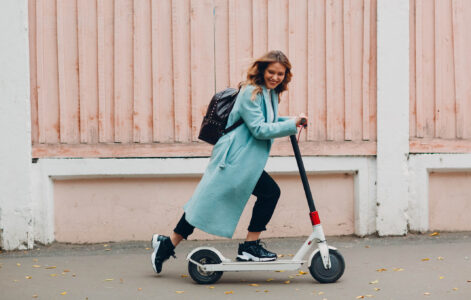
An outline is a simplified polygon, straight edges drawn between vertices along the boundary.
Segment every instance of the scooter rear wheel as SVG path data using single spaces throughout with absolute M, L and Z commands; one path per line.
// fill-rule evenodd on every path
M 190 261 L 189 260 L 188 269 L 189 273 L 192 279 L 199 284 L 210 284 L 214 283 L 220 279 L 223 274 L 223 271 L 205 271 L 199 266 Z M 203 249 L 196 252 L 191 256 L 191 259 L 201 264 L 217 264 L 222 263 L 218 255 L 212 251 L 207 249 Z
M 329 252 L 331 264 L 331 269 L 325 269 L 320 253 L 321 252 L 317 252 L 313 257 L 309 269 L 311 274 L 318 282 L 323 283 L 331 283 L 335 282 L 343 275 L 345 268 L 345 262 L 343 256 L 337 251 L 329 248 Z

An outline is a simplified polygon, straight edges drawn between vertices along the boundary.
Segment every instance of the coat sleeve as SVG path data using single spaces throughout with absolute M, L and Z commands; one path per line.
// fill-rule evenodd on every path
M 262 104 L 262 98 L 259 94 L 253 101 L 251 98 L 253 88 L 244 88 L 240 94 L 238 99 L 240 107 L 239 112 L 246 125 L 252 134 L 256 139 L 265 140 L 296 134 L 297 130 L 295 122 L 293 119 L 282 122 L 266 123 L 261 106 Z

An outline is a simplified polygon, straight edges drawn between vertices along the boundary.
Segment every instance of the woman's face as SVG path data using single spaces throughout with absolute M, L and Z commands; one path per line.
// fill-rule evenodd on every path
M 285 73 L 286 69 L 282 64 L 278 62 L 274 62 L 274 63 L 269 64 L 264 73 L 265 86 L 269 89 L 273 89 L 277 87 L 283 80 L 285 76 Z

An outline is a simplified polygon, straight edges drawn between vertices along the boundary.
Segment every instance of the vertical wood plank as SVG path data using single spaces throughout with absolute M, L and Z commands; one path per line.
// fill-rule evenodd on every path
M 37 79 L 38 91 L 38 105 L 39 143 L 55 144 L 59 142 L 60 130 L 59 107 L 58 75 L 57 46 L 57 27 L 56 0 L 37 0 L 37 67 L 38 75 Z
M 134 93 L 134 110 L 133 114 L 134 126 L 133 130 L 135 143 L 151 143 L 153 139 L 152 90 L 152 63 L 151 28 L 151 5 L 149 0 L 134 1 Z
M 469 55 L 469 49 L 471 49 L 471 32 L 469 28 L 471 21 L 469 17 L 471 13 L 471 2 L 464 0 L 453 0 L 452 4 L 453 14 L 453 26 L 454 48 L 455 83 L 456 105 L 456 133 L 458 138 L 466 139 L 471 137 L 471 117 L 469 117 L 469 113 L 471 110 L 471 73 L 468 71 L 471 70 L 471 59 Z
M 455 91 L 453 53 L 452 14 L 451 1 L 445 1 L 435 0 L 435 40 L 436 62 L 435 66 L 436 80 L 436 84 L 435 131 L 435 137 L 451 139 L 455 138 L 456 134 L 455 123 L 456 125 L 455 114 Z
M 268 2 L 268 50 L 279 50 L 281 51 L 290 58 L 289 47 L 289 11 L 290 9 L 288 0 L 272 0 Z M 289 94 L 285 92 L 281 96 L 281 101 L 279 107 L 279 115 L 290 115 L 289 101 L 290 103 Z
M 327 140 L 341 141 L 344 140 L 344 124 L 345 120 L 344 115 L 345 106 L 344 97 L 345 90 L 344 81 L 344 57 L 343 53 L 344 49 L 343 40 L 343 12 L 342 1 L 327 0 L 326 9 L 326 67 L 327 89 Z
M 410 10 L 409 15 L 409 37 L 410 47 L 409 54 L 410 64 L 410 76 L 409 80 L 410 96 L 410 101 L 409 105 L 410 115 L 409 124 L 410 134 L 410 138 L 416 137 L 416 80 L 416 25 L 416 10 L 415 8 L 416 4 L 415 0 L 410 0 L 409 3 Z
M 255 59 L 260 57 L 267 52 L 268 42 L 268 0 L 253 0 L 253 14 L 252 12 L 253 20 L 253 55 Z
M 96 0 L 81 0 L 77 1 L 78 17 L 79 75 L 80 85 L 80 130 L 81 142 L 94 144 L 98 142 L 98 85 L 97 66 L 98 62 L 97 43 L 97 19 Z
M 344 0 L 344 52 L 345 74 L 345 140 L 351 140 L 358 141 L 362 140 L 362 71 L 363 65 L 362 61 L 363 57 L 363 0 Z
M 218 91 L 230 86 L 229 75 L 229 7 L 228 0 L 215 0 L 215 18 L 214 22 L 215 26 L 215 70 L 215 91 Z
M 201 123 L 208 107 L 209 101 L 214 93 L 215 87 L 214 45 L 215 41 L 214 37 L 215 33 L 214 22 L 214 8 L 212 0 L 191 0 L 191 73 L 192 99 L 192 141 L 198 141 L 198 136 Z
M 189 0 L 174 0 L 172 3 L 172 19 L 173 47 L 174 63 L 173 67 L 174 73 L 174 97 L 175 119 L 175 142 L 191 142 L 191 100 L 190 57 L 190 4 Z
M 370 114 L 369 117 L 370 139 L 372 141 L 376 140 L 377 134 L 377 117 L 376 113 L 377 107 L 377 100 L 376 96 L 377 84 L 377 27 L 377 0 L 372 0 L 371 16 L 370 23 L 371 28 L 370 33 L 370 52 L 372 53 L 371 57 L 370 68 L 370 80 L 369 78 L 370 86 L 370 97 L 369 104 L 370 102 L 369 110 Z
M 308 131 L 308 139 L 314 141 L 322 141 L 326 139 L 326 25 L 325 10 L 326 12 L 325 0 L 308 1 L 308 83 L 308 114 L 309 118 Z
M 78 55 L 77 32 L 77 2 L 73 0 L 68 1 L 57 1 L 58 47 L 58 62 L 60 107 L 60 130 L 61 134 L 60 139 L 61 143 L 76 144 L 80 143 L 79 124 L 79 102 L 78 69 Z
M 371 30 L 371 10 L 372 0 L 364 0 L 363 15 L 363 46 L 362 69 L 362 100 L 361 104 L 362 108 L 362 140 L 370 140 L 369 127 L 369 117 L 370 113 L 369 109 L 370 91 L 370 79 L 371 57 L 372 54 L 370 50 L 371 44 L 370 32 Z
M 114 55 L 114 0 L 97 0 L 97 7 L 98 45 L 98 113 L 99 141 L 103 143 L 110 143 L 114 142 Z
M 308 114 L 307 99 L 308 78 L 307 67 L 308 31 L 308 9 L 306 0 L 291 0 L 289 3 L 289 46 L 290 59 L 292 66 L 293 77 L 288 90 L 290 102 L 289 107 L 289 115 L 293 116 L 302 113 Z M 306 141 L 306 135 L 302 135 L 301 141 Z
M 133 138 L 133 83 L 133 0 L 123 0 L 115 2 L 115 34 L 114 38 L 115 44 L 114 51 L 114 67 L 115 75 L 114 79 L 115 95 L 115 142 L 124 143 L 132 142 Z
M 435 67 L 434 34 L 435 30 L 434 21 L 434 2 L 426 0 L 417 0 L 416 5 L 416 16 L 417 20 L 416 27 L 416 51 L 417 91 L 417 137 L 433 137 L 435 125 L 434 119 L 435 105 Z
M 30 78 L 30 91 L 31 113 L 31 134 L 32 144 L 37 144 L 39 141 L 38 114 L 38 103 L 37 80 L 37 44 L 36 33 L 37 29 L 36 22 L 37 24 L 36 9 L 36 0 L 28 0 L 28 4 L 29 42 L 29 48 Z
M 229 0 L 229 53 L 230 63 L 230 85 L 236 87 L 240 81 L 244 81 L 246 78 L 246 72 L 253 59 L 252 19 L 252 5 L 251 0 Z
M 352 140 L 352 109 L 353 103 L 352 97 L 353 97 L 352 93 L 353 77 L 352 73 L 353 65 L 353 58 L 351 57 L 352 51 L 352 46 L 354 37 L 352 37 L 352 1 L 348 0 L 343 0 L 344 8 L 343 6 L 344 20 L 343 24 L 344 28 L 344 52 L 343 54 L 344 58 L 345 90 L 345 140 Z
M 175 119 L 173 93 L 174 89 L 173 60 L 174 60 L 172 42 L 172 0 L 167 0 L 163 1 L 152 1 L 152 69 L 153 91 L 153 141 L 168 143 L 174 140 L 175 127 L 174 126 Z

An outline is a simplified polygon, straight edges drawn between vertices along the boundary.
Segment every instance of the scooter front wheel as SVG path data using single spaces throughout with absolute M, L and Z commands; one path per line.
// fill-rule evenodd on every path
M 345 262 L 343 256 L 337 251 L 329 248 L 329 252 L 331 264 L 331 269 L 325 269 L 319 250 L 313 257 L 309 269 L 311 274 L 318 282 L 323 283 L 331 283 L 335 282 L 343 275 L 345 268 Z
M 199 284 L 210 284 L 214 283 L 220 279 L 223 273 L 222 271 L 205 271 L 199 266 L 190 261 L 189 260 L 188 269 L 189 273 L 192 279 Z M 206 264 L 217 264 L 221 263 L 221 260 L 217 254 L 212 251 L 207 249 L 203 249 L 196 252 L 191 256 L 191 259 L 203 265 Z

